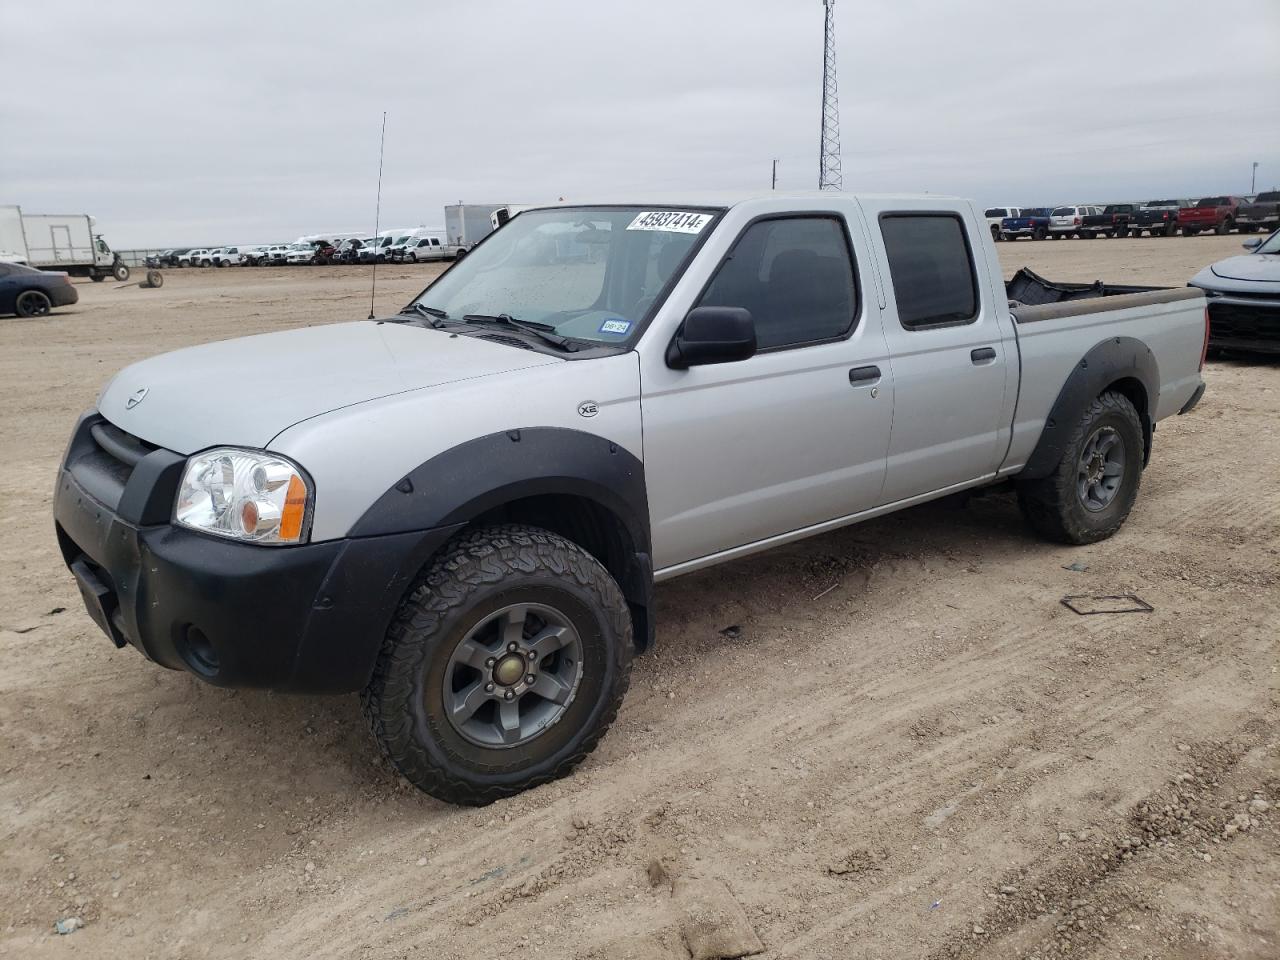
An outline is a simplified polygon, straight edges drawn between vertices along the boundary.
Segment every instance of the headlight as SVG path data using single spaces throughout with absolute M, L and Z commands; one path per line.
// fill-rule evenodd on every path
M 304 542 L 308 532 L 312 492 L 309 482 L 297 466 L 281 457 L 263 452 L 220 447 L 194 456 L 188 460 L 176 503 L 174 517 L 178 524 L 220 536 L 261 544 L 280 545 Z

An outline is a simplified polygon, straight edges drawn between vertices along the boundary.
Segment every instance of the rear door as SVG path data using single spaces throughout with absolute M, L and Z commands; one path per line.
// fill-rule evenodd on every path
M 994 247 L 984 242 L 972 209 L 938 209 L 926 199 L 913 201 L 861 200 L 879 256 L 886 265 L 888 293 L 883 322 L 894 379 L 894 414 L 883 501 L 896 502 L 994 475 L 1007 447 L 1016 391 L 1017 361 L 998 263 L 994 261 Z

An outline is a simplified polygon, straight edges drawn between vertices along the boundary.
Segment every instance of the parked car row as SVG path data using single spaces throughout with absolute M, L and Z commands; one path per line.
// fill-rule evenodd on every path
M 460 259 L 467 252 L 461 245 L 449 243 L 435 232 L 414 231 L 403 234 L 389 234 L 372 237 L 342 237 L 304 238 L 289 244 L 170 249 L 147 260 L 149 266 L 215 268 L 232 266 L 313 265 L 397 262 L 411 263 Z
M 1143 203 L 1081 204 L 1052 207 L 991 207 L 984 212 L 993 240 L 1010 242 L 1024 236 L 1034 240 L 1107 237 L 1172 236 L 1180 232 L 1184 236 L 1194 236 L 1202 232 L 1213 232 L 1221 235 L 1237 230 L 1242 233 L 1273 230 L 1280 226 L 1280 191 L 1267 191 L 1250 198 L 1227 195 L 1194 199 L 1161 199 Z

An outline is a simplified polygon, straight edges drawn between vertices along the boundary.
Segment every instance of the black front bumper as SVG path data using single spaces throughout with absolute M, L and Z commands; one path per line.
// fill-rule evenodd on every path
M 1251 301 L 1228 294 L 1210 298 L 1208 302 L 1210 328 L 1208 345 L 1212 348 L 1257 354 L 1280 355 L 1280 298 L 1259 298 Z
M 425 560 L 458 529 L 453 527 L 284 547 L 263 547 L 201 534 L 168 522 L 185 458 L 164 450 L 150 450 L 135 464 L 121 463 L 91 435 L 103 418 L 91 413 L 80 420 L 59 475 L 54 504 L 55 528 L 64 560 L 75 575 L 90 615 L 117 645 L 131 644 L 157 664 L 190 671 L 210 683 L 230 687 L 262 687 L 285 691 L 338 693 L 358 691 L 366 685 L 394 610 Z

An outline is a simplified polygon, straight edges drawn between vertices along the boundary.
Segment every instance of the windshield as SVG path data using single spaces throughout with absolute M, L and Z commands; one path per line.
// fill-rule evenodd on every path
M 676 277 L 700 237 L 708 232 L 716 214 L 709 211 L 643 209 L 638 207 L 562 208 L 526 211 L 516 216 L 445 273 L 417 299 L 419 303 L 459 320 L 467 315 L 509 315 L 519 321 L 547 324 L 560 336 L 619 345 L 635 334 L 671 278 Z
M 1280 201 L 1280 192 L 1265 192 L 1258 195 L 1255 200 L 1256 203 L 1263 203 Z
M 1280 230 L 1277 230 L 1257 247 L 1254 252 L 1260 254 L 1266 254 L 1275 255 L 1280 254 Z
M 1209 208 L 1229 205 L 1229 200 L 1225 197 L 1215 197 L 1213 198 L 1206 198 L 1199 200 L 1196 206 L 1200 208 Z
M 1044 217 L 1049 216 L 1049 212 L 1048 208 L 1033 208 L 1031 209 L 1024 209 L 1022 213 L 1023 218 L 1032 217 Z
M 1053 210 L 1052 215 L 1055 216 L 1074 216 L 1076 213 L 1076 208 L 1072 207 L 1060 207 Z
M 1148 202 L 1145 206 L 1148 208 L 1162 208 L 1177 207 L 1181 206 L 1180 202 L 1176 200 L 1159 200 Z

